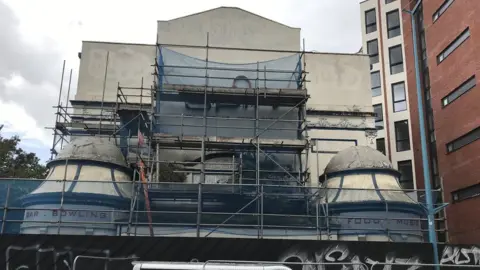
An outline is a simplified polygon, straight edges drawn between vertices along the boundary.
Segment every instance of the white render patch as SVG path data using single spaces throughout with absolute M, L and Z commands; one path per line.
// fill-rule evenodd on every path
M 111 141 L 105 138 L 96 137 L 92 136 L 86 137 L 78 137 L 74 139 L 67 145 L 60 152 L 57 156 L 53 161 L 64 160 L 86 160 L 95 161 L 114 164 L 122 166 L 127 167 L 125 159 L 122 153 L 119 148 L 115 145 L 113 140 Z
M 341 151 L 334 156 L 330 161 L 326 167 L 325 172 L 327 175 L 330 173 L 360 169 L 387 169 L 394 170 L 393 166 L 386 156 L 380 152 L 370 147 L 366 146 L 353 146 Z

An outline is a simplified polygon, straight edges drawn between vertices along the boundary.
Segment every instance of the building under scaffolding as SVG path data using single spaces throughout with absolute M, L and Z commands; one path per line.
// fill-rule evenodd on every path
M 422 242 L 423 211 L 417 202 L 417 192 L 404 193 L 398 183 L 401 176 L 384 156 L 370 147 L 376 134 L 369 82 L 369 58 L 363 55 L 325 54 L 309 52 L 299 48 L 300 31 L 235 8 L 221 8 L 165 22 L 158 22 L 157 45 L 89 42 L 83 44 L 77 92 L 69 107 L 58 104 L 49 176 L 41 185 L 35 181 L 16 182 L 15 188 L 25 187 L 21 205 L 12 205 L 6 194 L 5 209 L 22 214 L 25 218 L 14 220 L 10 232 L 64 234 L 240 237 L 390 241 Z M 8 231 L 3 221 L 2 232 Z M 63 142 L 70 143 L 61 150 Z M 6 210 L 3 220 L 8 220 Z

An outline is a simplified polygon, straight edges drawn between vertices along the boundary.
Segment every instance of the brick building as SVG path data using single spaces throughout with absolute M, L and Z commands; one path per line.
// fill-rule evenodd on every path
M 423 0 L 416 13 L 418 49 L 419 55 L 426 127 L 432 183 L 433 188 L 443 187 L 443 200 L 449 204 L 446 209 L 448 240 L 453 243 L 480 243 L 480 219 L 473 209 L 480 209 L 480 87 L 476 85 L 480 74 L 480 0 Z M 412 137 L 416 171 L 417 187 L 423 187 L 423 171 L 421 157 L 420 137 L 414 63 L 411 16 L 404 12 L 402 18 L 404 33 L 405 57 L 411 119 Z M 402 0 L 402 7 L 412 10 L 416 1 Z
M 418 190 L 424 188 L 417 98 L 412 33 L 411 15 L 403 10 L 412 10 L 416 4 L 420 3 L 415 15 L 417 30 L 418 52 L 426 135 L 428 147 L 428 157 L 433 189 L 442 189 L 443 193 L 434 194 L 434 203 L 450 203 L 444 210 L 437 215 L 437 229 L 441 230 L 446 229 L 447 233 L 438 232 L 439 241 L 448 241 L 454 243 L 480 243 L 480 219 L 474 209 L 480 209 L 480 90 L 477 81 L 480 76 L 480 0 L 368 0 L 361 3 L 363 43 L 364 52 L 371 54 L 371 59 L 375 62 L 372 66 L 372 96 L 373 104 L 379 103 L 380 120 L 385 121 L 385 132 L 379 132 L 379 139 L 386 138 L 387 155 L 394 164 L 403 161 L 410 150 L 411 169 L 415 186 Z M 395 107 L 398 95 L 406 98 L 408 116 L 398 113 Z M 406 120 L 408 131 L 403 133 L 396 128 L 401 115 Z M 401 140 L 407 137 L 411 147 L 399 154 Z M 404 66 L 402 72 L 393 72 L 397 62 Z M 400 95 L 395 86 L 404 82 L 402 89 L 405 93 Z M 373 77 L 377 70 L 381 71 L 378 80 Z M 374 86 L 380 87 L 380 94 L 375 94 Z M 400 23 L 397 22 L 397 13 L 400 17 Z M 373 48 L 372 43 L 377 44 L 377 48 Z M 446 216 L 447 224 L 442 220 Z M 400 31 L 401 39 L 397 38 Z M 398 47 L 402 48 L 396 53 Z

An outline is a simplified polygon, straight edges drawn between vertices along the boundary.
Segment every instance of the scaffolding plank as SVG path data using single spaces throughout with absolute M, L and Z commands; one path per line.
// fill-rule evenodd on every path
M 205 147 L 208 149 L 254 149 L 255 147 L 256 139 L 251 137 L 247 138 L 239 137 L 229 137 L 207 136 L 205 139 Z M 161 133 L 157 133 L 153 135 L 152 142 L 157 143 L 163 147 L 183 147 L 200 148 L 202 143 L 203 137 L 201 136 L 179 136 Z M 259 144 L 262 149 L 281 149 L 287 151 L 301 151 L 307 147 L 308 141 L 303 139 L 275 139 L 259 138 Z
M 177 102 L 193 100 L 202 100 L 206 89 L 208 102 L 228 103 L 232 102 L 232 98 L 235 98 L 235 103 L 242 104 L 249 104 L 254 105 L 256 102 L 257 89 L 253 88 L 240 88 L 214 87 L 210 86 L 205 89 L 205 86 L 185 85 L 166 85 L 162 85 L 162 89 L 160 92 L 160 100 L 165 101 L 177 101 Z M 304 101 L 305 103 L 309 96 L 306 89 L 285 89 L 263 88 L 258 88 L 258 101 L 260 105 L 275 105 L 279 106 L 286 105 L 296 105 Z
M 151 103 L 140 104 L 134 103 L 119 103 L 118 106 L 118 111 L 135 111 L 150 112 L 151 110 Z
M 65 126 L 65 127 L 74 128 L 94 129 L 96 129 L 100 128 L 100 123 L 94 123 L 76 122 L 62 122 L 61 124 Z M 115 125 L 113 124 L 111 124 L 106 121 L 106 122 L 101 124 L 101 128 L 104 129 L 113 129 Z M 116 125 L 117 127 L 118 130 L 118 125 Z

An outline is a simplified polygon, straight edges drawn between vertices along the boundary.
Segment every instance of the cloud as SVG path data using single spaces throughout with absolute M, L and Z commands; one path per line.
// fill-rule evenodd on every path
M 34 118 L 27 114 L 22 106 L 12 102 L 4 102 L 0 100 L 0 122 L 3 127 L 1 131 L 3 137 L 11 137 L 15 135 L 19 136 L 21 138 L 20 147 L 21 147 L 30 152 L 35 152 L 40 157 L 42 161 L 46 161 L 48 158 L 48 150 L 51 143 L 51 139 L 47 134 L 44 129 L 38 127 L 37 122 Z
M 168 20 L 222 6 L 235 6 L 290 26 L 302 28 L 302 36 L 306 42 L 306 49 L 327 52 L 357 52 L 361 45 L 360 16 L 359 0 L 305 0 L 301 1 L 287 0 L 211 0 L 207 1 L 185 0 L 177 0 L 166 5 L 163 1 L 147 0 L 128 1 L 124 0 L 74 0 L 70 1 L 54 0 L 34 1 L 0 0 L 0 24 L 2 28 L 0 32 L 0 102 L 0 124 L 8 122 L 10 131 L 19 133 L 26 138 L 36 137 L 33 142 L 44 148 L 51 139 L 51 133 L 43 128 L 53 125 L 55 115 L 52 106 L 57 104 L 63 58 L 67 60 L 62 100 L 65 105 L 69 69 L 74 65 L 71 95 L 73 99 L 76 89 L 77 66 L 78 62 L 77 54 L 80 50 L 81 40 L 117 41 L 122 42 L 155 43 L 156 20 Z
M 0 25 L 2 25 L 2 31 L 0 31 L 0 73 L 0 99 L 4 102 L 11 102 L 22 105 L 27 114 L 35 118 L 38 125 L 44 126 L 50 124 L 53 116 L 51 107 L 55 102 L 55 97 L 58 92 L 56 85 L 60 83 L 60 74 L 62 61 L 61 52 L 56 49 L 55 41 L 48 39 L 43 39 L 35 45 L 31 44 L 24 39 L 19 29 L 19 20 L 8 6 L 0 1 Z
M 12 10 L 4 3 L 0 1 L 0 24 L 3 28 L 0 32 L 0 123 L 6 125 L 1 132 L 7 135 L 18 135 L 22 140 L 22 145 L 43 152 L 51 142 L 51 132 L 45 131 L 44 126 L 53 125 L 54 111 L 52 107 L 56 102 L 60 80 L 62 57 L 61 51 L 57 48 L 55 40 L 47 38 L 40 38 L 32 42 L 25 39 L 20 28 L 20 21 Z

